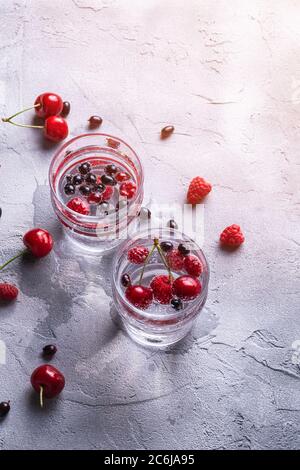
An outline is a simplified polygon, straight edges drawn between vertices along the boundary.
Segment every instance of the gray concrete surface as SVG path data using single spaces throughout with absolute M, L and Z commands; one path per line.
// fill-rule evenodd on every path
M 0 423 L 0 449 L 276 449 L 300 449 L 300 368 L 296 349 L 300 338 L 299 301 L 299 113 L 300 107 L 299 2 L 291 0 L 216 1 L 138 0 L 0 0 L 0 112 L 4 116 L 32 103 L 36 95 L 47 90 L 59 92 L 72 103 L 71 134 L 76 135 L 86 130 L 86 119 L 95 112 L 104 118 L 103 130 L 123 136 L 141 150 L 146 172 L 146 199 L 159 193 L 161 201 L 183 201 L 189 179 L 199 173 L 213 183 L 214 189 L 205 204 L 205 251 L 211 264 L 212 274 L 208 303 L 191 335 L 171 352 L 155 352 L 137 347 L 112 322 L 109 278 L 110 258 L 97 259 L 73 253 L 64 243 L 50 206 L 46 172 L 56 146 L 45 144 L 38 131 L 18 129 L 4 124 L 0 126 L 0 204 L 4 212 L 0 221 L 0 257 L 4 260 L 22 246 L 21 235 L 30 227 L 39 225 L 52 230 L 57 242 L 52 256 L 35 263 L 19 261 L 0 275 L 2 279 L 18 283 L 21 293 L 17 304 L 0 309 L 0 339 L 6 347 L 6 364 L 0 364 L 0 399 L 10 399 L 13 407 L 7 419 Z M 49 401 L 41 411 L 28 383 L 33 368 L 42 362 L 39 351 L 48 342 L 55 342 L 60 350 L 52 362 L 66 374 L 66 389 L 57 401 Z M 242 249 L 230 254 L 220 251 L 217 241 L 220 230 L 230 223 L 240 223 L 247 239 Z M 177 133 L 164 143 L 157 138 L 162 125 L 175 124 Z

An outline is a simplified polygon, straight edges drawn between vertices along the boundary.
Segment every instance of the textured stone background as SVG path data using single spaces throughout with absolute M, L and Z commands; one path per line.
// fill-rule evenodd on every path
M 103 131 L 113 131 L 141 149 L 146 172 L 146 198 L 159 193 L 163 201 L 183 201 L 189 178 L 199 173 L 215 185 L 205 204 L 205 248 L 212 270 L 209 300 L 191 335 L 171 352 L 155 352 L 138 348 L 110 320 L 109 258 L 85 258 L 65 248 L 50 207 L 46 172 L 55 147 L 44 142 L 38 131 L 18 129 L 4 124 L 0 126 L 0 199 L 2 208 L 0 257 L 4 260 L 22 246 L 21 236 L 29 227 L 40 225 L 53 231 L 57 241 L 55 251 L 50 257 L 35 263 L 17 262 L 3 273 L 1 278 L 18 283 L 21 293 L 17 304 L 0 309 L 0 338 L 7 346 L 6 364 L 0 365 L 0 398 L 12 400 L 12 412 L 0 425 L 0 449 L 69 449 L 223 449 L 295 449 L 300 447 L 300 369 L 292 343 L 300 339 L 299 300 L 299 131 L 300 89 L 299 26 L 300 6 L 298 0 L 211 0 L 144 0 L 0 0 L 0 112 L 4 116 L 32 103 L 37 94 L 47 90 L 59 92 L 73 104 L 69 120 L 73 136 L 85 130 L 86 119 L 96 112 L 104 118 Z M 68 382 L 61 397 L 40 410 L 29 384 L 30 373 L 42 360 L 39 355 L 42 346 L 54 341 L 60 349 L 53 363 L 65 373 Z M 229 223 L 240 223 L 248 240 L 242 249 L 230 255 L 219 250 L 217 242 L 219 231 Z M 176 126 L 176 134 L 163 143 L 158 140 L 159 129 L 168 122 Z

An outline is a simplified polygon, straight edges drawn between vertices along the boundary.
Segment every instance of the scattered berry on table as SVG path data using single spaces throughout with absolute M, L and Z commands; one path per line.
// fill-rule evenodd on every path
M 140 264 L 144 263 L 146 259 L 149 254 L 149 252 L 148 248 L 141 246 L 137 246 L 132 248 L 128 251 L 127 257 L 130 262 L 136 264 Z
M 110 164 L 106 166 L 104 170 L 106 174 L 112 175 L 116 174 L 118 171 L 118 167 L 114 164 Z
M 131 199 L 134 197 L 137 188 L 135 183 L 131 181 L 129 181 L 121 184 L 120 187 L 119 192 L 120 190 L 120 195 L 129 198 L 127 199 Z
M 140 308 L 141 309 L 145 309 L 149 307 L 153 300 L 153 293 L 151 288 L 140 285 L 129 285 L 125 291 L 125 295 L 128 301 L 136 307 Z
M 62 373 L 56 368 L 49 364 L 45 364 L 36 368 L 33 372 L 31 376 L 31 382 L 32 386 L 36 392 L 40 395 L 40 403 L 43 407 L 43 398 L 53 398 L 59 394 L 63 389 L 65 385 L 65 379 Z
M 6 283 L 0 283 L 0 301 L 11 301 L 16 299 L 18 295 L 19 292 L 17 287 L 15 285 Z
M 199 277 L 203 270 L 203 267 L 200 260 L 197 256 L 193 255 L 189 255 L 184 257 L 184 268 L 190 276 L 191 275 L 197 277 Z
M 178 251 L 184 256 L 188 255 L 190 253 L 190 249 L 188 248 L 187 247 L 187 246 L 182 243 L 181 242 L 178 246 Z
M 65 118 L 69 115 L 71 108 L 71 106 L 69 102 L 68 101 L 64 101 L 63 103 L 63 107 L 61 112 L 61 116 Z
M 167 138 L 173 133 L 175 129 L 174 126 L 170 125 L 167 125 L 169 126 L 165 126 L 162 130 L 161 128 L 161 138 L 163 139 Z
M 212 188 L 211 184 L 207 182 L 204 178 L 198 176 L 194 178 L 193 178 L 189 186 L 187 196 L 187 200 L 189 204 L 196 204 L 200 203 L 203 198 L 210 192 Z
M 177 298 L 173 298 L 171 301 L 171 306 L 177 311 L 181 310 L 183 309 L 183 305 L 182 300 Z
M 78 197 L 76 197 L 67 202 L 67 207 L 70 209 L 76 212 L 84 215 L 88 215 L 90 214 L 90 210 L 89 205 L 86 201 Z
M 66 195 L 73 195 L 75 193 L 75 189 L 76 189 L 74 185 L 70 183 L 67 183 L 64 187 L 64 191 Z
M 171 270 L 176 271 L 180 271 L 183 269 L 184 261 L 184 257 L 177 249 L 173 249 L 173 250 L 167 253 L 166 255 L 166 259 Z
M 115 186 L 117 183 L 114 177 L 110 175 L 106 174 L 104 174 L 101 176 L 101 180 L 104 185 L 113 186 Z
M 173 290 L 174 294 L 182 300 L 186 300 L 186 301 L 195 299 L 200 293 L 202 287 L 199 279 L 193 276 L 184 275 L 175 279 L 173 286 Z
M 168 275 L 158 275 L 153 278 L 150 284 L 150 286 L 153 292 L 154 299 L 158 302 L 162 304 L 169 304 L 172 298 L 172 282 L 169 277 Z
M 72 180 L 72 184 L 75 186 L 79 185 L 83 183 L 84 179 L 83 175 L 79 174 L 75 174 L 77 175 L 74 175 Z
M 2 418 L 8 414 L 10 410 L 10 401 L 6 401 L 8 402 L 1 402 L 0 405 L 0 418 Z
M 89 122 L 89 126 L 91 129 L 95 129 L 101 126 L 103 120 L 100 116 L 94 115 L 90 117 L 88 121 Z
M 23 242 L 27 249 L 36 257 L 40 258 L 48 255 L 51 251 L 53 247 L 53 239 L 50 233 L 46 230 L 40 228 L 36 228 L 29 231 L 25 234 L 23 238 Z
M 84 175 L 85 175 L 90 172 L 91 166 L 89 162 L 85 162 L 81 164 L 78 168 L 79 172 Z
M 172 229 L 178 229 L 178 226 L 175 220 L 172 219 L 167 222 L 167 227 L 171 228 Z
M 81 185 L 79 188 L 80 193 L 84 196 L 89 196 L 91 192 L 91 187 L 87 185 Z
M 171 252 L 169 251 L 173 250 L 173 243 L 169 241 L 164 241 L 160 243 L 160 245 L 161 249 L 165 252 Z
M 111 186 L 107 186 L 104 191 L 103 191 L 101 195 L 102 197 L 102 201 L 109 201 L 113 195 L 114 193 L 114 188 Z
M 130 174 L 129 174 L 125 172 L 121 172 L 117 173 L 115 177 L 118 182 L 121 183 L 125 181 L 131 180 L 129 179 L 131 178 Z
M 122 286 L 127 287 L 130 285 L 131 285 L 131 279 L 129 274 L 125 273 L 121 276 L 121 282 Z
M 55 355 L 57 351 L 57 347 L 54 345 L 50 344 L 43 347 L 43 354 L 46 356 L 51 356 Z
M 97 177 L 96 175 L 92 173 L 88 173 L 85 178 L 85 181 L 89 184 L 95 184 L 97 181 Z
M 151 215 L 152 215 L 150 210 L 149 209 L 145 207 L 141 207 L 139 214 L 139 217 L 142 219 L 151 219 Z
M 50 116 L 45 120 L 44 127 L 44 134 L 47 139 L 50 140 L 54 142 L 58 142 L 64 140 L 68 135 L 69 131 L 67 122 L 63 117 L 57 116 Z
M 42 94 L 37 97 L 34 104 L 38 105 L 35 109 L 37 116 L 41 118 L 47 118 L 50 116 L 57 116 L 62 113 L 63 107 L 63 102 L 60 96 L 54 93 L 47 92 Z
M 234 224 L 224 229 L 220 236 L 220 241 L 222 245 L 227 246 L 232 248 L 236 248 L 238 247 L 244 242 L 245 238 L 241 230 L 239 225 Z

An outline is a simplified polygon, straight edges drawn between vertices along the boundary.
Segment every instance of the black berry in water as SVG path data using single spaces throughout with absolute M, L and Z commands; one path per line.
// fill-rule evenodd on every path
M 110 164 L 105 167 L 105 172 L 110 175 L 113 174 L 117 173 L 119 169 L 118 168 L 117 166 L 113 164 Z
M 75 186 L 73 184 L 69 183 L 65 185 L 64 190 L 65 194 L 68 195 L 73 195 L 75 192 Z
M 77 174 L 75 175 L 74 176 L 72 182 L 75 186 L 82 184 L 82 183 L 84 180 L 83 176 L 81 174 Z
M 73 178 L 72 175 L 66 175 L 66 179 L 67 183 L 71 183 Z
M 115 178 L 109 175 L 104 174 L 104 175 L 101 176 L 101 180 L 104 185 L 113 186 L 115 186 L 117 182 L 116 182 Z
M 90 195 L 91 191 L 91 188 L 90 187 L 86 185 L 83 185 L 79 187 L 79 191 L 80 191 L 82 195 L 86 196 Z
M 190 252 L 190 251 L 184 244 L 180 243 L 178 246 L 178 251 L 184 256 L 188 255 Z
M 63 108 L 61 114 L 61 116 L 65 118 L 66 117 L 69 115 L 71 107 L 70 103 L 68 101 L 64 101 L 66 102 L 63 102 Z
M 160 243 L 160 245 L 161 249 L 165 252 L 168 252 L 172 250 L 173 249 L 173 245 L 172 242 L 166 241 L 164 241 Z
M 101 125 L 103 121 L 101 117 L 96 115 L 92 116 L 91 116 L 88 121 L 89 121 L 89 126 L 91 129 L 95 129 L 101 126 Z
M 54 345 L 53 345 L 49 344 L 51 345 L 46 345 L 43 349 L 43 354 L 46 356 L 53 356 L 57 351 L 57 347 Z
M 102 193 L 105 189 L 105 185 L 104 185 L 100 183 L 100 184 L 95 185 L 94 187 L 94 191 L 100 193 Z
M 90 173 L 89 172 L 85 178 L 85 181 L 90 184 L 95 184 L 97 180 L 97 176 L 94 174 Z
M 151 215 L 152 215 L 150 210 L 148 208 L 144 207 L 142 207 L 140 211 L 139 216 L 143 219 L 151 219 Z
M 172 229 L 177 229 L 178 227 L 177 223 L 175 222 L 176 221 L 172 219 L 168 221 L 167 226 Z
M 87 175 L 85 174 L 89 173 L 91 166 L 89 162 L 84 162 L 86 163 L 82 163 L 78 168 L 79 172 L 84 175 Z
M 183 304 L 181 300 L 182 299 L 180 299 L 175 298 L 171 300 L 171 306 L 177 311 L 181 310 L 183 308 Z
M 10 401 L 6 402 L 1 402 L 0 405 L 0 416 L 1 418 L 8 414 L 8 413 L 10 410 Z
M 121 282 L 122 286 L 127 287 L 130 285 L 131 285 L 131 280 L 129 274 L 125 273 L 121 276 Z

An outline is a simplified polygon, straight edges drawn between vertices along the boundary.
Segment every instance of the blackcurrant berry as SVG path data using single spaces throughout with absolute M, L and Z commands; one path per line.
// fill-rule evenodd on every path
M 175 220 L 172 219 L 168 221 L 167 226 L 168 227 L 172 229 L 177 229 L 178 227 L 177 222 L 176 224 Z
M 57 351 L 57 347 L 54 345 L 53 345 L 49 344 L 51 345 L 46 345 L 43 349 L 43 354 L 46 356 L 53 356 Z
M 90 184 L 95 184 L 97 180 L 97 176 L 95 174 L 89 173 L 88 173 L 85 178 L 85 181 Z
M 101 180 L 104 185 L 113 186 L 115 186 L 117 182 L 116 182 L 115 178 L 109 175 L 105 174 L 101 176 Z
M 171 306 L 177 311 L 181 310 L 183 308 L 183 304 L 181 300 L 182 299 L 173 298 L 171 301 Z
M 91 166 L 89 162 L 84 162 L 86 163 L 82 163 L 78 168 L 79 172 L 82 174 L 87 175 L 85 174 L 89 173 Z
M 188 255 L 190 252 L 190 251 L 184 244 L 180 243 L 178 246 L 178 251 L 184 256 Z
M 66 175 L 66 179 L 67 183 L 71 183 L 73 178 L 73 176 L 71 175 Z
M 72 184 L 69 183 L 64 186 L 64 191 L 66 195 L 71 195 L 75 193 L 75 186 Z
M 121 284 L 125 287 L 129 287 L 127 286 L 131 285 L 131 280 L 129 274 L 125 273 L 121 276 Z
M 105 185 L 104 185 L 100 183 L 96 185 L 95 186 L 95 192 L 102 193 L 105 189 Z
M 10 410 L 10 401 L 6 402 L 1 402 L 0 405 L 0 416 L 1 418 L 5 416 Z
M 61 116 L 65 118 L 66 117 L 69 115 L 71 107 L 70 103 L 68 101 L 64 101 L 66 102 L 63 102 L 63 108 L 61 114 Z
M 164 241 L 160 243 L 160 245 L 161 249 L 165 252 L 168 252 L 172 250 L 173 249 L 173 245 L 172 242 L 166 241 Z
M 90 195 L 91 191 L 91 188 L 90 187 L 86 185 L 83 185 L 79 187 L 79 191 L 80 191 L 82 195 L 86 196 Z
M 82 184 L 82 183 L 84 180 L 83 176 L 81 174 L 77 174 L 75 175 L 74 176 L 72 182 L 75 186 Z
M 117 166 L 113 164 L 110 164 L 105 167 L 105 172 L 110 175 L 117 173 L 119 169 L 118 168 Z
M 88 121 L 89 121 L 89 125 L 91 129 L 94 129 L 99 128 L 103 121 L 101 117 L 96 115 L 92 116 L 91 116 Z

